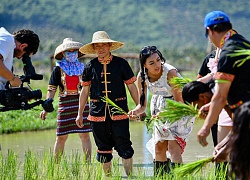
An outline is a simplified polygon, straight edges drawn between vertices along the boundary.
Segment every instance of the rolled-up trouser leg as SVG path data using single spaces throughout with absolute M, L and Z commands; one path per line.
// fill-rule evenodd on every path
M 118 155 L 123 158 L 125 159 L 129 159 L 133 157 L 134 153 L 134 151 L 132 147 L 131 146 L 127 146 L 129 147 L 125 149 L 127 150 L 116 150 L 118 151 Z
M 110 162 L 112 160 L 113 156 L 111 153 L 101 153 L 97 152 L 96 158 L 98 162 L 105 163 Z

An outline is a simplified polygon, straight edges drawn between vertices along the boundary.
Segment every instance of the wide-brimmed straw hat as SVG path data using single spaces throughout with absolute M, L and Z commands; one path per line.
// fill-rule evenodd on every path
M 93 46 L 94 43 L 112 43 L 112 46 L 110 47 L 110 51 L 113 51 L 118 49 L 122 47 L 125 44 L 122 42 L 115 41 L 111 39 L 110 39 L 109 35 L 104 31 L 98 31 L 94 33 L 92 38 L 92 42 L 85 45 L 80 48 L 79 51 L 84 54 L 95 54 L 95 52 Z
M 83 44 L 79 42 L 73 41 L 72 38 L 66 38 L 62 41 L 64 42 L 61 44 L 55 49 L 54 58 L 58 60 L 62 60 L 63 56 L 62 52 L 69 50 L 74 49 L 78 50 L 78 58 L 84 55 L 85 54 L 82 54 L 79 50 L 79 49 Z

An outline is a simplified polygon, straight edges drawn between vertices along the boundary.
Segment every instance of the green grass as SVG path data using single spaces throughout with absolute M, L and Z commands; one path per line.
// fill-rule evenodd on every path
M 57 127 L 56 126 L 56 116 L 55 112 L 53 113 L 48 114 L 46 121 L 42 121 L 39 117 L 39 115 L 42 110 L 42 108 L 37 108 L 39 109 L 25 111 L 21 110 L 5 112 L 1 112 L 0 119 L 0 134 L 10 133 L 14 133 L 24 131 L 32 131 L 49 129 Z

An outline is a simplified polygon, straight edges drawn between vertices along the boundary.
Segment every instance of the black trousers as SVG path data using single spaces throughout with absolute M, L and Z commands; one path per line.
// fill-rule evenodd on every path
M 212 137 L 214 145 L 214 147 L 218 144 L 218 140 L 217 136 L 218 132 L 218 123 L 215 123 L 211 128 Z
M 107 115 L 107 116 L 104 122 L 91 122 L 91 125 L 94 138 L 96 145 L 98 148 L 98 155 L 96 156 L 104 156 L 102 157 L 97 157 L 98 162 L 101 158 L 107 158 L 107 162 L 108 162 L 113 158 L 109 155 L 113 153 L 108 153 L 108 151 L 110 151 L 114 148 L 118 153 L 119 156 L 125 159 L 128 159 L 132 157 L 134 153 L 134 151 L 132 147 L 132 143 L 130 139 L 129 124 L 129 119 L 121 120 L 114 120 L 116 121 L 111 120 L 110 116 Z

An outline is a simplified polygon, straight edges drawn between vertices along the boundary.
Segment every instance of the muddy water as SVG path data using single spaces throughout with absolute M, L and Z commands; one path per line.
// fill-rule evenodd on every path
M 23 159 L 25 152 L 29 149 L 34 152 L 41 152 L 53 150 L 53 148 L 56 136 L 55 134 L 55 130 L 45 130 L 47 131 L 28 132 L 3 135 L 0 135 L 0 142 L 2 150 L 0 151 L 4 154 L 7 153 L 8 149 L 12 149 L 16 153 L 17 153 L 19 158 Z M 135 151 L 134 159 L 134 163 L 143 165 L 152 164 L 153 159 L 151 155 L 145 147 L 147 141 L 151 138 L 151 134 L 148 134 L 144 122 L 131 122 L 130 125 L 131 138 L 133 143 L 133 147 Z M 212 156 L 213 146 L 210 134 L 208 139 L 209 145 L 205 148 L 199 145 L 196 139 L 196 134 L 201 126 L 201 122 L 196 122 L 196 123 L 188 142 L 184 153 L 183 154 L 183 159 L 184 163 L 185 163 L 197 160 L 197 158 L 207 157 Z M 77 134 L 71 134 L 66 142 L 65 153 L 70 155 L 75 149 L 81 151 L 81 144 Z M 95 155 L 96 149 L 93 139 L 92 134 L 91 134 L 93 149 L 93 155 Z M 114 156 L 118 157 L 115 151 Z

